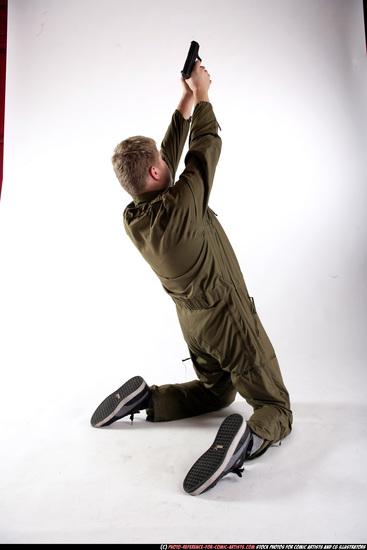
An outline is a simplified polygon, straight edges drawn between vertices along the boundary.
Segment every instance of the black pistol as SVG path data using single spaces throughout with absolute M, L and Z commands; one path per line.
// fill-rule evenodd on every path
M 182 76 L 186 79 L 190 78 L 191 74 L 192 71 L 196 61 L 199 59 L 201 62 L 201 59 L 198 54 L 199 49 L 199 45 L 196 41 L 192 41 L 189 50 L 184 66 L 183 70 L 181 72 Z

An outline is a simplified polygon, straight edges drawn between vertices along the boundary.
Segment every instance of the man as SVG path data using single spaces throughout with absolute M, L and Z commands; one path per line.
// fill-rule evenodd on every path
M 198 379 L 185 383 L 149 387 L 140 376 L 134 377 L 105 399 L 92 415 L 91 424 L 95 427 L 105 426 L 146 408 L 148 420 L 157 422 L 175 420 L 217 410 L 233 402 L 237 392 L 253 407 L 254 413 L 246 423 L 240 414 L 229 415 L 223 422 L 212 445 L 196 462 L 186 476 L 183 487 L 188 494 L 197 495 L 211 488 L 224 476 L 231 472 L 241 475 L 243 462 L 260 455 L 272 444 L 287 436 L 291 432 L 292 416 L 288 393 L 284 385 L 274 350 L 257 315 L 253 299 L 249 295 L 238 263 L 229 241 L 208 203 L 217 163 L 221 152 L 221 139 L 218 134 L 218 124 L 209 100 L 210 76 L 198 60 L 189 79 L 182 79 L 183 95 L 164 138 L 159 153 L 153 140 L 139 136 L 125 140 L 116 147 L 112 161 L 117 178 L 133 199 L 124 211 L 124 222 L 127 233 L 144 258 L 158 276 L 165 290 L 175 302 L 179 320 Z M 175 173 L 192 123 L 184 171 L 173 186 Z

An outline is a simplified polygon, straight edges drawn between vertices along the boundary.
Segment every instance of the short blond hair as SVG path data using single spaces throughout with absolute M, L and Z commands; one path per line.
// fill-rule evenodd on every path
M 134 136 L 123 141 L 115 147 L 112 159 L 113 168 L 118 179 L 122 187 L 132 196 L 140 194 L 144 192 L 146 185 L 146 180 L 149 173 L 150 167 L 159 163 L 159 153 L 155 142 L 153 139 L 142 136 Z

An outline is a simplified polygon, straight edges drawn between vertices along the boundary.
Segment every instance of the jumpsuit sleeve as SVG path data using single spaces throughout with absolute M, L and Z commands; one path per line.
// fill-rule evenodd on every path
M 185 119 L 177 109 L 173 115 L 169 126 L 163 139 L 161 146 L 161 151 L 162 157 L 167 164 L 172 176 L 173 180 L 175 180 L 175 176 L 189 132 L 191 119 Z
M 192 123 L 189 141 L 189 149 L 185 158 L 185 170 L 184 170 L 175 186 L 177 192 L 180 196 L 181 208 L 194 206 L 195 212 L 198 219 L 202 218 L 206 213 L 215 173 L 221 150 L 222 142 L 218 133 L 219 125 L 216 119 L 212 106 L 209 102 L 199 102 L 195 108 L 192 119 Z

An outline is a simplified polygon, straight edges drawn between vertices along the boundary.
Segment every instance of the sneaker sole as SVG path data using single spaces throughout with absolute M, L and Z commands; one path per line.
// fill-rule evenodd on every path
M 247 428 L 247 425 L 242 416 L 238 414 L 232 414 L 223 421 L 219 429 L 212 445 L 194 464 L 186 476 L 183 485 L 184 490 L 191 495 L 195 496 L 207 490 L 216 484 L 230 462 L 237 447 Z
M 91 425 L 96 428 L 100 427 L 131 414 L 132 410 L 136 410 L 141 402 L 144 400 L 149 390 L 149 388 L 143 378 L 139 376 L 136 376 L 128 381 L 104 400 L 98 407 L 91 418 Z M 126 413 L 114 419 L 114 418 L 124 406 L 127 406 Z

